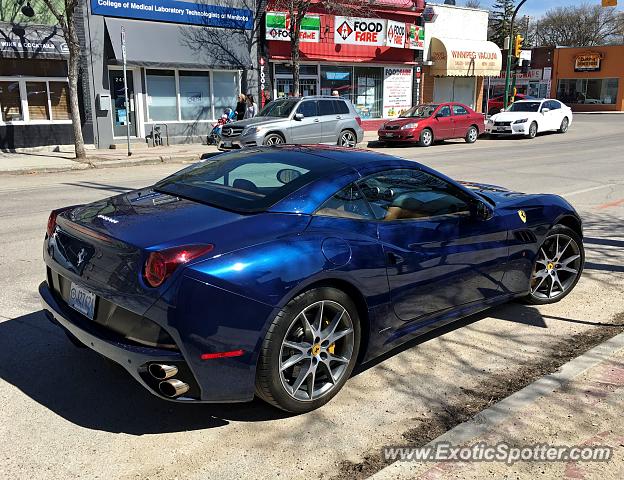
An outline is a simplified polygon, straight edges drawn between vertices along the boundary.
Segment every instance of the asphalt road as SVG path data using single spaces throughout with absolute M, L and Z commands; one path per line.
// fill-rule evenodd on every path
M 579 115 L 567 135 L 546 134 L 534 139 L 481 139 L 473 146 L 457 140 L 428 148 L 406 147 L 383 150 L 420 161 L 455 178 L 503 185 L 520 191 L 559 193 L 571 201 L 584 216 L 587 254 L 586 272 L 574 292 L 558 304 L 537 308 L 514 304 L 499 307 L 415 343 L 375 364 L 362 367 L 330 405 L 306 415 L 290 417 L 259 402 L 239 405 L 178 405 L 160 401 L 138 386 L 123 370 L 90 351 L 75 349 L 61 331 L 44 319 L 38 302 L 37 287 L 44 277 L 41 244 L 49 210 L 62 206 L 83 203 L 147 184 L 179 168 L 174 164 L 27 176 L 0 176 L 0 413 L 0 478 L 24 479 L 95 478 L 112 479 L 307 478 L 349 477 L 340 466 L 342 461 L 360 462 L 365 455 L 377 455 L 383 445 L 403 443 L 403 433 L 432 420 L 435 410 L 452 408 L 458 392 L 482 388 L 482 380 L 491 374 L 516 375 L 527 361 L 552 357 L 554 344 L 603 323 L 612 323 L 616 314 L 624 311 L 624 157 L 622 138 L 624 115 Z

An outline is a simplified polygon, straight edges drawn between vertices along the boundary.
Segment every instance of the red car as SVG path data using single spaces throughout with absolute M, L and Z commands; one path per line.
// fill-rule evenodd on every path
M 503 99 L 504 101 L 504 94 L 499 96 L 490 98 L 488 101 L 487 107 L 488 115 L 493 115 L 498 113 L 502 111 L 504 104 Z M 534 97 L 523 94 L 517 94 L 514 98 L 516 100 L 531 100 L 536 98 Z
M 386 122 L 378 131 L 379 141 L 385 144 L 410 143 L 416 142 L 421 146 L 430 146 L 434 141 L 455 138 L 464 138 L 467 143 L 474 143 L 485 130 L 484 115 L 474 112 L 470 107 L 458 103 L 450 102 L 439 104 L 425 104 L 416 106 L 405 112 L 397 119 Z

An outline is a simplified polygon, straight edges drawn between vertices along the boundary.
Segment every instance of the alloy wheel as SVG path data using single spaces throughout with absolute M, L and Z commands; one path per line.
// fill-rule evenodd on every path
M 468 136 L 470 143 L 474 143 L 477 139 L 478 133 L 477 129 L 475 127 L 471 127 L 469 131 Z
M 279 369 L 282 386 L 289 395 L 299 401 L 309 401 L 316 400 L 332 391 L 346 373 L 354 351 L 354 329 L 351 317 L 345 308 L 335 301 L 323 300 L 309 305 L 298 314 L 289 327 L 282 343 L 279 358 Z
M 530 138 L 534 138 L 537 134 L 537 125 L 534 123 L 530 124 L 529 135 Z
M 426 129 L 422 131 L 422 143 L 427 146 L 431 144 L 432 140 L 432 135 L 430 131 Z
M 566 132 L 568 128 L 569 122 L 567 118 L 564 118 L 560 127 L 560 131 L 563 133 L 565 133 Z
M 283 144 L 284 140 L 278 135 L 269 135 L 265 141 L 265 145 L 269 146 Z
M 355 136 L 352 132 L 348 131 L 346 131 L 342 133 L 340 141 L 340 145 L 344 147 L 350 147 L 352 148 L 356 146 L 356 141 Z
M 538 257 L 535 263 L 531 281 L 531 294 L 534 298 L 550 300 L 561 296 L 569 290 L 574 284 L 581 271 L 581 254 L 579 246 L 575 240 L 566 234 L 556 234 L 547 238 L 538 253 Z

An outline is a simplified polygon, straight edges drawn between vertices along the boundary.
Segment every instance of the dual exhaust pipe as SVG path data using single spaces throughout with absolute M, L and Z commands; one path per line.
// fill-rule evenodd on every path
M 178 368 L 172 365 L 156 364 L 149 364 L 148 371 L 152 377 L 160 381 L 158 387 L 161 394 L 169 398 L 175 398 L 180 396 L 187 392 L 190 388 L 188 384 L 180 380 L 173 378 L 178 372 Z

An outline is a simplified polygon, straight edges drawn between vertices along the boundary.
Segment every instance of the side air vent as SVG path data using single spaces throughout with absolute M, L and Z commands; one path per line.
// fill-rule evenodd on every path
M 514 232 L 514 235 L 517 240 L 522 243 L 534 243 L 536 242 L 536 238 L 532 231 L 528 230 L 519 230 Z

